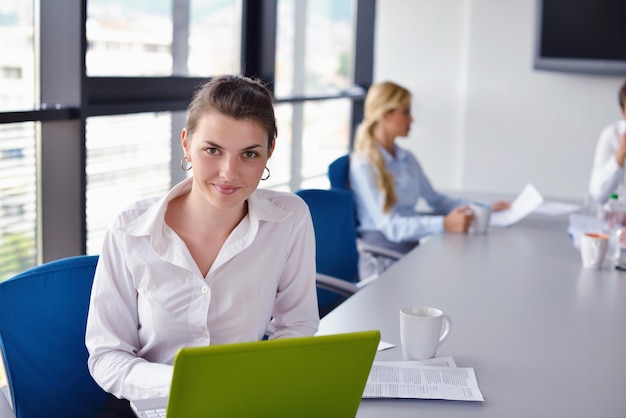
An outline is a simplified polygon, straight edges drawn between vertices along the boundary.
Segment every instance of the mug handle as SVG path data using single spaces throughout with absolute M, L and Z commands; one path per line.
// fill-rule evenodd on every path
M 443 320 L 444 324 L 443 331 L 439 339 L 439 344 L 443 343 L 447 338 L 448 337 L 451 330 L 452 324 L 451 318 L 446 314 L 443 315 Z

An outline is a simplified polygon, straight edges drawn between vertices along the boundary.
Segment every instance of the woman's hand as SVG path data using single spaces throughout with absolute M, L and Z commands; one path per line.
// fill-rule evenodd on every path
M 450 212 L 444 217 L 444 230 L 448 232 L 463 233 L 467 233 L 472 222 L 474 218 L 474 214 L 468 206 L 462 206 L 454 209 Z
M 492 204 L 492 210 L 495 211 L 499 211 L 509 209 L 511 206 L 510 202 L 506 201 L 497 201 Z
M 620 167 L 624 167 L 624 163 L 626 158 L 626 132 L 619 137 L 618 146 L 618 147 L 615 152 L 614 156 L 617 163 Z

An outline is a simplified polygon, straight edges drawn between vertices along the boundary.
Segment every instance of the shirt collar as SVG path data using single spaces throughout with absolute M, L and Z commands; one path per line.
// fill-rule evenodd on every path
M 405 161 L 408 157 L 408 152 L 394 143 L 394 149 L 395 159 L 381 144 L 377 143 L 376 145 L 381 153 L 386 164 L 388 165 L 391 163 L 398 161 Z
M 193 178 L 189 178 L 184 180 L 174 187 L 163 197 L 158 200 L 152 205 L 141 215 L 133 221 L 124 227 L 125 232 L 133 236 L 158 235 L 162 235 L 165 227 L 165 214 L 169 202 L 176 197 L 191 191 Z M 248 216 L 250 216 L 251 224 L 256 226 L 259 221 L 279 222 L 288 217 L 291 213 L 275 205 L 269 198 L 267 190 L 257 189 L 248 199 Z
M 257 189 L 248 199 L 248 212 L 251 218 L 255 218 L 260 221 L 279 222 L 291 215 L 291 212 L 285 210 L 273 203 L 270 198 L 270 194 L 277 193 L 264 189 Z
M 291 213 L 275 205 L 270 199 L 270 195 L 275 192 L 257 189 L 248 199 L 248 213 L 243 219 L 235 228 L 227 239 L 211 267 L 211 271 L 213 271 L 252 244 L 263 221 L 268 222 L 278 222 L 292 215 Z
M 167 209 L 168 202 L 180 195 L 190 192 L 193 180 L 190 178 L 183 181 L 170 190 L 165 196 L 157 200 L 133 221 L 123 227 L 126 234 L 133 236 L 149 236 L 152 248 L 162 257 L 169 262 L 188 268 L 186 253 L 180 251 L 179 247 L 169 244 L 173 231 L 165 224 L 165 213 Z M 211 271 L 218 268 L 252 243 L 262 222 L 280 222 L 293 214 L 272 202 L 272 196 L 279 192 L 260 189 L 256 189 L 248 199 L 248 213 L 227 239 L 211 267 Z
M 148 235 L 163 234 L 163 230 L 165 226 L 165 214 L 169 202 L 176 197 L 189 192 L 191 189 L 193 178 L 188 178 L 179 183 L 164 196 L 155 202 L 142 214 L 123 228 L 126 233 L 132 236 L 143 236 Z

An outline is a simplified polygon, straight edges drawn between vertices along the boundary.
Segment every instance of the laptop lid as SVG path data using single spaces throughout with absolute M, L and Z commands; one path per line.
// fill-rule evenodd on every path
M 380 331 L 368 331 L 320 336 L 289 338 L 275 340 L 188 348 L 181 349 L 175 358 L 172 382 L 167 408 L 167 418 L 207 418 L 211 417 L 228 418 L 254 417 L 289 418 L 354 418 L 357 412 L 380 338 Z

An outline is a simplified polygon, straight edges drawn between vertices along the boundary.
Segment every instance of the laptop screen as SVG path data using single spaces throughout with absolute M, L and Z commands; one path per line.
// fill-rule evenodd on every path
M 290 418 L 355 417 L 358 409 L 380 338 L 380 331 L 374 330 L 359 332 L 320 336 L 289 338 L 276 340 L 187 348 L 181 349 L 175 359 L 171 390 L 167 406 L 167 417 L 203 418 L 210 417 L 230 418 L 255 417 Z M 133 408 L 140 408 L 140 402 L 133 402 Z

